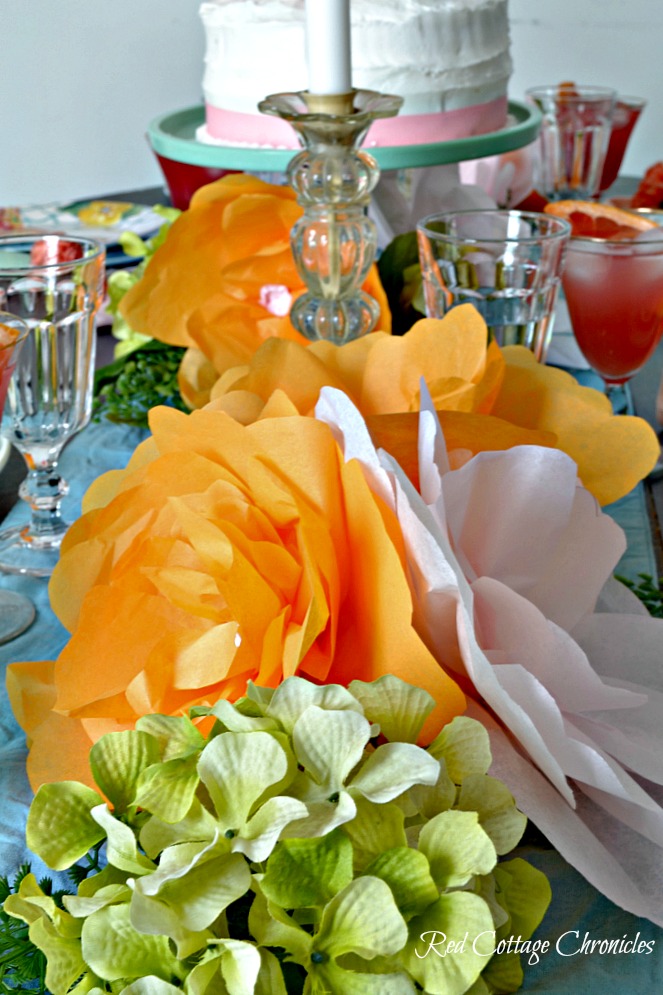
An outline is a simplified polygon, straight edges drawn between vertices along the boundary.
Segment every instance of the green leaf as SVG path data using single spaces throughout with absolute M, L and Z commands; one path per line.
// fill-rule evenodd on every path
M 79 860 L 98 842 L 106 835 L 92 817 L 91 811 L 103 799 L 93 789 L 72 781 L 56 783 L 43 785 L 39 788 L 30 808 L 27 821 L 26 838 L 29 849 L 40 856 L 48 866 L 56 870 L 66 869 Z
M 45 893 L 38 883 L 34 874 L 28 873 L 20 881 L 17 892 L 6 897 L 3 904 L 3 910 L 12 917 L 20 919 L 29 925 L 43 918 L 47 919 L 59 925 L 63 916 L 70 918 L 59 910 L 53 897 Z M 70 934 L 74 936 L 80 935 L 80 931 Z
M 396 905 L 392 892 L 385 882 L 375 877 L 361 877 L 354 880 L 325 906 L 322 915 L 318 934 L 314 937 L 313 950 L 337 958 L 346 953 L 353 952 L 366 959 L 396 954 L 403 948 L 408 938 L 407 926 Z
M 78 896 L 82 898 L 92 898 L 102 889 L 117 885 L 125 885 L 128 878 L 127 874 L 107 863 L 100 872 L 84 878 L 78 886 Z
M 130 908 L 128 904 L 108 906 L 92 915 L 84 922 L 82 932 L 82 951 L 85 962 L 99 977 L 109 981 L 124 979 L 136 979 L 150 974 L 167 981 L 182 975 L 182 967 L 170 950 L 168 938 L 164 936 L 150 936 L 135 931 L 130 920 Z
M 311 838 L 324 836 L 340 826 L 347 824 L 355 817 L 357 810 L 356 802 L 347 791 L 340 790 L 325 798 L 326 791 L 316 788 L 313 782 L 308 779 L 314 789 L 309 793 L 304 792 L 308 814 L 303 818 L 299 818 L 289 824 L 281 835 L 290 838 Z
M 139 933 L 168 936 L 172 943 L 177 957 L 181 960 L 198 955 L 207 948 L 208 942 L 215 937 L 211 929 L 195 930 L 188 929 L 169 905 L 142 894 L 138 891 L 134 891 L 131 901 L 131 923 Z
M 352 820 L 344 824 L 343 829 L 353 843 L 355 864 L 358 870 L 362 870 L 374 859 L 385 850 L 407 846 L 407 841 L 404 826 L 404 812 L 397 804 L 376 805 L 358 796 L 355 800 L 356 814 Z
M 503 926 L 508 929 L 510 922 L 510 916 L 506 909 L 499 889 L 493 871 L 490 874 L 477 876 L 473 882 L 472 891 L 483 899 L 489 906 L 495 929 L 498 930 Z
M 288 995 L 281 967 L 278 960 L 275 955 L 268 950 L 260 949 L 261 966 L 256 984 L 254 995 Z
M 29 931 L 30 940 L 43 952 L 47 959 L 47 964 L 45 980 L 48 990 L 54 995 L 65 995 L 84 971 L 86 966 L 82 952 L 80 939 L 61 936 L 47 919 L 40 919 L 31 925 Z
M 451 810 L 439 814 L 424 825 L 419 836 L 419 850 L 428 858 L 432 876 L 440 890 L 464 885 L 475 875 L 488 874 L 496 865 L 497 855 L 491 840 L 481 827 L 476 813 Z
M 127 730 L 106 734 L 92 746 L 89 757 L 91 769 L 96 783 L 111 803 L 116 814 L 122 814 L 133 803 L 139 777 L 145 768 L 160 761 L 159 743 L 147 733 L 134 730 Z
M 234 732 L 249 732 L 257 730 L 268 731 L 275 731 L 280 729 L 278 721 L 274 718 L 269 718 L 262 716 L 252 716 L 242 713 L 230 701 L 220 698 L 210 710 L 210 714 L 216 717 L 225 729 Z
M 424 818 L 429 819 L 443 811 L 451 808 L 455 805 L 457 790 L 456 786 L 447 773 L 446 764 L 443 759 L 438 758 L 439 768 L 438 778 L 435 784 L 431 786 L 425 785 L 412 785 L 407 794 L 407 798 Z
M 221 972 L 228 990 L 228 995 L 253 995 L 261 965 L 260 953 L 254 945 L 248 942 L 229 939 L 220 941 L 219 946 L 220 952 Z
M 365 875 L 381 878 L 389 887 L 401 914 L 405 919 L 421 914 L 431 904 L 437 900 L 439 891 L 431 875 L 427 858 L 417 850 L 407 847 L 397 847 L 385 851 L 364 870 Z
M 511 918 L 510 929 L 513 934 L 527 939 L 531 937 L 542 921 L 552 898 L 551 886 L 545 874 L 520 857 L 499 863 L 493 872 Z
M 76 918 L 84 918 L 110 904 L 129 901 L 132 893 L 129 885 L 117 883 L 104 886 L 96 890 L 93 895 L 63 895 L 63 903 L 68 912 Z
M 416 232 L 409 232 L 396 236 L 382 252 L 378 260 L 378 268 L 381 281 L 386 292 L 392 316 L 392 334 L 403 335 L 421 315 L 412 308 L 411 303 L 413 290 L 406 290 L 405 277 L 411 266 L 419 266 L 418 246 Z M 410 276 L 408 284 L 413 283 Z
M 230 939 L 217 940 L 187 977 L 187 995 L 240 995 L 254 995 L 261 966 L 260 952 L 251 943 Z
M 335 995 L 416 995 L 416 991 L 412 983 L 405 973 L 372 974 L 344 969 L 332 961 L 323 966 L 315 972 L 321 979 L 321 987 L 312 989 L 321 993 Z
M 135 729 L 148 733 L 158 741 L 161 752 L 161 760 L 166 761 L 179 757 L 188 756 L 193 753 L 199 753 L 205 745 L 205 739 L 191 720 L 185 716 L 174 716 L 158 714 L 152 714 L 138 718 Z
M 274 694 L 276 689 L 257 685 L 252 680 L 247 681 L 246 697 L 238 700 L 237 705 L 246 714 L 254 714 L 251 710 L 247 711 L 245 707 L 247 701 L 251 703 L 256 710 L 256 714 L 264 714 Z M 287 678 L 279 687 L 281 687 L 291 679 Z
M 385 675 L 372 682 L 367 682 L 356 680 L 351 682 L 348 689 L 361 704 L 369 721 L 379 724 L 381 732 L 390 742 L 415 743 L 425 720 L 435 706 L 435 701 L 429 693 L 422 689 L 411 685 L 392 675 Z
M 296 721 L 293 731 L 293 743 L 297 759 L 324 794 L 336 792 L 343 786 L 347 777 L 360 760 L 370 737 L 370 725 L 364 716 L 355 711 L 330 711 L 311 705 Z
M 255 805 L 282 781 L 292 764 L 292 772 L 294 777 L 295 768 L 283 747 L 276 737 L 266 732 L 259 731 L 250 733 L 225 732 L 211 740 L 201 754 L 199 761 L 199 774 L 209 793 L 216 810 L 222 831 L 239 835 L 244 828 Z
M 154 869 L 154 863 L 146 856 L 138 851 L 136 839 L 132 830 L 125 824 L 113 816 L 106 805 L 98 805 L 92 812 L 93 818 L 103 829 L 107 838 L 107 858 L 109 863 L 120 870 L 130 874 L 142 875 Z
M 148 819 L 140 829 L 139 838 L 140 844 L 145 853 L 155 860 L 163 849 L 176 843 L 191 840 L 212 840 L 218 829 L 218 825 L 213 815 L 203 806 L 198 798 L 194 798 L 191 808 L 183 819 L 176 823 L 169 824 L 154 816 Z
M 200 781 L 197 768 L 198 754 L 193 753 L 187 756 L 174 757 L 162 763 L 155 764 L 143 771 L 138 781 L 135 796 L 135 804 L 142 809 L 151 813 L 167 823 L 176 823 L 185 818 L 191 807 Z
M 462 716 L 458 716 L 446 725 L 428 748 L 432 756 L 445 761 L 448 773 L 455 784 L 461 784 L 464 778 L 472 774 L 486 774 L 492 762 L 488 733 L 483 725 L 476 720 Z
M 269 901 L 262 890 L 262 882 L 254 876 L 252 885 L 255 892 L 255 897 L 249 912 L 248 924 L 250 933 L 262 947 L 281 947 L 286 950 L 292 960 L 303 966 L 307 966 L 311 950 L 312 938 L 286 911 L 274 902 Z
M 284 908 L 298 908 L 324 905 L 353 879 L 352 860 L 353 856 L 352 845 L 342 831 L 335 830 L 321 839 L 287 839 L 280 842 L 268 860 L 266 872 L 260 885 L 267 898 Z
M 523 985 L 524 975 L 520 955 L 512 951 L 504 951 L 494 955 L 482 974 L 483 981 L 490 986 L 488 990 L 503 993 L 516 992 Z
M 402 956 L 402 963 L 416 981 L 431 995 L 463 995 L 477 979 L 492 955 L 493 939 L 493 924 L 489 908 L 481 898 L 469 892 L 452 892 L 443 895 L 421 915 L 411 920 L 409 926 L 409 939 Z M 482 953 L 482 940 L 487 939 L 486 949 L 491 952 Z
M 250 860 L 258 862 L 266 860 L 272 852 L 280 836 L 288 833 L 289 827 L 303 824 L 298 820 L 305 820 L 308 816 L 307 806 L 299 800 L 286 796 L 279 796 L 269 799 L 261 806 L 253 817 L 249 819 L 241 833 L 232 841 L 231 848 L 246 855 Z
M 177 844 L 162 853 L 158 869 L 152 874 L 136 880 L 134 887 L 135 893 L 155 900 L 155 906 L 167 906 L 181 924 L 190 930 L 199 931 L 209 927 L 228 905 L 245 894 L 251 887 L 251 874 L 246 860 L 239 854 L 219 852 L 219 843 L 204 846 L 198 843 Z M 144 906 L 146 914 L 139 924 L 133 917 L 134 925 L 147 932 L 156 932 L 154 922 L 150 923 L 148 906 Z
M 489 834 L 498 854 L 505 854 L 511 851 L 520 841 L 527 823 L 527 817 L 517 809 L 512 794 L 503 782 L 487 775 L 476 774 L 467 776 L 461 784 L 456 805 L 459 810 L 478 812 L 481 827 Z
M 410 743 L 391 742 L 380 746 L 370 754 L 358 772 L 353 778 L 349 787 L 352 794 L 359 792 L 370 801 L 382 804 L 392 800 L 415 784 L 434 785 L 437 781 L 440 769 L 439 762 L 422 749 Z
M 288 734 L 292 735 L 296 722 L 311 705 L 324 710 L 341 711 L 349 710 L 363 715 L 362 706 L 349 690 L 339 684 L 316 685 L 302 678 L 294 676 L 286 679 L 275 690 L 265 708 L 264 714 L 277 720 Z M 258 689 L 254 687 L 250 689 L 252 698 Z

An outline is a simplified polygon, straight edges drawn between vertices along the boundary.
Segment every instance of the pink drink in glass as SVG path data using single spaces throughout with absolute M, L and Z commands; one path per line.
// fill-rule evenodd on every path
M 574 237 L 569 242 L 563 279 L 563 285 L 575 338 L 587 361 L 609 387 L 623 384 L 643 367 L 654 351 L 663 333 L 663 236 L 644 232 L 635 238 L 616 240 Z
M 619 97 L 615 107 L 609 141 L 599 186 L 599 193 L 608 189 L 616 180 L 622 163 L 631 134 L 646 103 L 643 99 L 632 97 Z

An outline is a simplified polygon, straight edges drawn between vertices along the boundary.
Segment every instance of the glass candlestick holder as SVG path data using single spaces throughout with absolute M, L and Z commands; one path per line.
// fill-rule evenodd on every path
M 376 255 L 377 231 L 367 212 L 371 194 L 377 183 L 380 171 L 376 161 L 360 144 L 374 119 L 397 115 L 403 98 L 365 90 L 354 90 L 347 94 L 325 96 L 310 94 L 306 91 L 270 95 L 258 105 L 260 110 L 288 121 L 297 131 L 304 149 L 291 160 L 287 171 L 288 179 L 303 209 L 303 215 L 291 231 L 291 246 L 296 266 L 308 290 L 295 301 L 290 312 L 291 323 L 309 340 L 325 339 L 340 344 L 359 337 L 372 330 L 379 316 L 379 304 L 361 288 Z

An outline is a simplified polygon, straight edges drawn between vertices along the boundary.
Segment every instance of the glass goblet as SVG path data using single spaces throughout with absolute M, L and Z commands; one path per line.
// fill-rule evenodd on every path
M 601 376 L 615 411 L 622 411 L 626 405 L 624 386 L 642 368 L 652 355 L 663 334 L 663 231 L 654 228 L 640 233 L 634 238 L 612 239 L 572 236 L 568 245 L 562 281 L 574 335 L 581 351 L 592 369 Z
M 18 358 L 19 352 L 29 333 L 27 325 L 10 314 L 0 311 L 0 414 L 4 405 L 9 382 Z M 0 589 L 0 644 L 7 642 L 20 634 L 28 628 L 35 616 L 35 608 L 31 601 L 22 595 L 9 590 Z
M 598 192 L 610 136 L 617 93 L 611 88 L 570 84 L 555 86 L 538 86 L 529 88 L 526 92 L 527 99 L 539 108 L 542 114 L 542 122 L 538 140 L 540 176 L 536 185 L 539 192 L 550 200 L 588 199 Z
M 18 492 L 32 509 L 29 523 L 0 531 L 0 571 L 33 576 L 49 576 L 58 560 L 60 542 L 69 525 L 62 518 L 60 504 L 69 487 L 59 474 L 57 465 L 62 449 L 72 436 L 87 424 L 91 416 L 96 344 L 95 318 L 103 300 L 105 251 L 99 244 L 89 239 L 55 235 L 0 237 L 0 307 L 24 321 L 30 328 L 9 384 L 2 433 L 23 455 L 29 471 Z

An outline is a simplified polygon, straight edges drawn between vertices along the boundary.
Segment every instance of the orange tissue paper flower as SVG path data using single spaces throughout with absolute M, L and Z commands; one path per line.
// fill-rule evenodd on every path
M 295 265 L 290 246 L 290 230 L 302 212 L 290 187 L 270 184 L 247 174 L 231 174 L 197 190 L 188 209 L 174 222 L 163 245 L 156 252 L 140 281 L 129 290 L 120 303 L 120 312 L 134 331 L 176 346 L 189 347 L 194 355 L 187 360 L 213 380 L 228 368 L 248 361 L 261 342 L 273 335 L 306 344 L 307 340 L 294 329 L 288 317 L 291 303 L 306 289 Z M 372 267 L 363 289 L 379 302 L 381 314 L 376 328 L 389 333 L 391 326 L 390 309 L 375 266 Z M 195 407 L 208 398 L 198 396 L 191 390 L 189 377 L 184 377 L 182 394 Z
M 193 706 L 242 695 L 249 679 L 271 687 L 293 673 L 324 683 L 347 683 L 391 673 L 427 689 L 438 703 L 429 721 L 430 731 L 465 710 L 465 696 L 445 673 L 412 626 L 412 600 L 405 571 L 402 533 L 393 512 L 369 489 L 358 462 L 345 463 L 330 428 L 317 420 L 296 415 L 265 418 L 246 428 L 213 407 L 187 415 L 163 407 L 151 411 L 152 436 L 137 449 L 126 470 L 101 476 L 87 494 L 83 515 L 68 532 L 49 588 L 53 609 L 73 635 L 55 663 L 11 665 L 8 684 L 12 706 L 31 743 L 28 770 L 32 784 L 73 777 L 89 781 L 86 756 L 92 742 L 108 730 L 131 727 L 140 715 L 153 712 L 182 714 Z
M 376 442 L 395 455 L 416 483 L 417 418 L 406 417 L 419 409 L 421 379 L 425 381 L 452 450 L 472 455 L 481 451 L 502 449 L 521 444 L 543 445 L 563 450 L 576 461 L 582 482 L 604 506 L 626 495 L 654 466 L 660 450 L 653 430 L 643 419 L 613 414 L 609 401 L 600 391 L 580 385 L 569 373 L 538 363 L 529 350 L 516 346 L 500 349 L 493 341 L 486 349 L 487 327 L 476 309 L 468 304 L 455 307 L 442 319 L 421 319 L 402 337 L 374 334 L 341 346 L 319 341 L 305 348 L 292 341 L 267 340 L 245 365 L 228 371 L 211 387 L 211 399 L 246 425 L 259 416 L 275 389 L 284 391 L 301 414 L 312 414 L 323 385 L 343 389 L 364 416 Z

